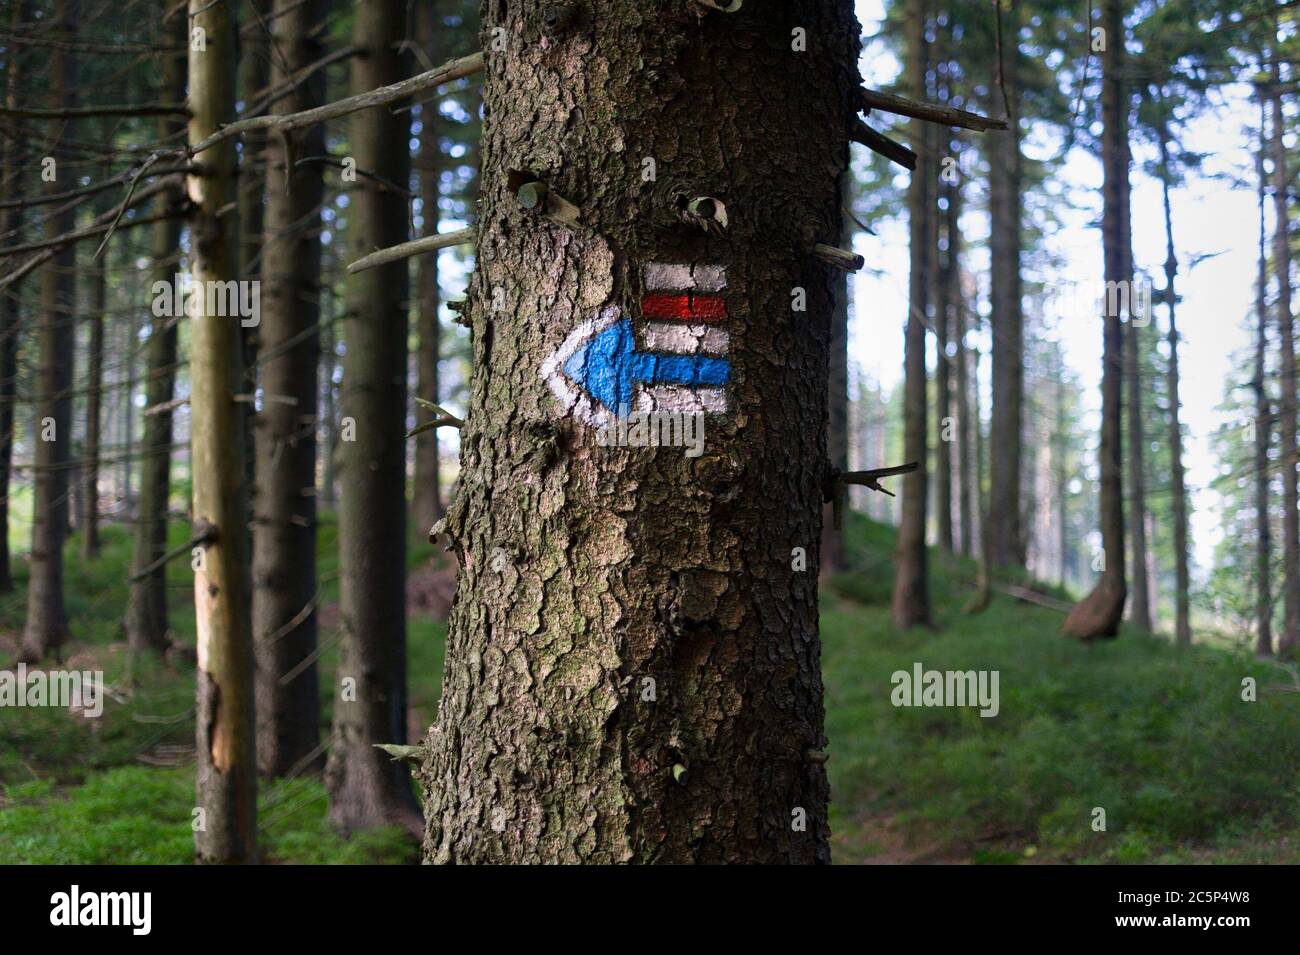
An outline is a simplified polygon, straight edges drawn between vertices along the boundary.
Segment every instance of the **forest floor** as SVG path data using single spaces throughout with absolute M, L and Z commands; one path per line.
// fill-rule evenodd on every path
M 822 607 L 833 856 L 840 863 L 1300 862 L 1300 699 L 1292 673 L 1241 652 L 1206 646 L 1181 652 L 1164 640 L 1125 633 L 1118 639 L 1083 646 L 1059 636 L 1059 612 L 999 595 L 980 615 L 965 614 L 975 567 L 966 560 L 932 554 L 935 629 L 899 634 L 889 621 L 893 531 L 852 514 L 848 529 L 850 570 L 828 581 Z M 109 525 L 99 558 L 85 563 L 73 538 L 67 549 L 68 606 L 74 638 L 64 653 L 67 667 L 103 670 L 112 692 L 100 719 L 51 708 L 0 708 L 0 863 L 186 863 L 192 856 L 193 667 L 185 658 L 147 662 L 131 675 L 120 629 L 131 545 L 125 529 Z M 260 823 L 264 857 L 276 863 L 411 862 L 416 854 L 395 829 L 341 839 L 329 828 L 320 778 L 304 776 L 263 786 Z M 413 738 L 432 721 L 439 692 L 445 615 L 453 580 L 426 542 L 414 541 L 408 553 L 410 717 Z M 891 675 L 919 663 L 927 670 L 997 670 L 1000 701 L 998 716 L 982 719 L 975 708 L 894 708 Z M 322 687 L 331 685 L 336 662 L 336 527 L 327 516 L 320 533 Z M 24 615 L 25 563 L 17 560 L 18 592 L 0 599 L 0 666 L 10 666 Z M 192 574 L 182 559 L 167 571 L 179 644 L 193 646 Z M 1255 678 L 1259 702 L 1241 701 L 1243 678 Z M 189 529 L 178 522 L 171 530 L 172 543 L 183 543 Z M 1096 808 L 1105 809 L 1106 831 L 1093 830 Z M 323 693 L 323 726 L 329 726 L 330 693 Z

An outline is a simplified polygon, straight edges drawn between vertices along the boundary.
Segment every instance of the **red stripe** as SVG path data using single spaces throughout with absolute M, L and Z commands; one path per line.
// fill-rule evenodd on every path
M 723 321 L 727 316 L 725 301 L 722 297 L 712 295 L 666 294 L 652 293 L 642 297 L 642 313 L 645 318 L 653 319 L 703 322 L 709 323 Z

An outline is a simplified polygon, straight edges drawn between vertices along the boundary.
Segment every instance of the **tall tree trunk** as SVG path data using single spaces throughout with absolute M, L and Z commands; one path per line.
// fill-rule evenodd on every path
M 986 133 L 989 156 L 990 272 L 992 348 L 992 390 L 988 526 L 990 558 L 994 568 L 1025 564 L 1021 493 L 1024 385 L 1024 342 L 1021 275 L 1022 156 L 1020 148 L 1018 42 L 1020 7 L 1007 3 L 1003 31 L 1011 41 L 1004 50 L 1004 79 L 1009 130 Z M 995 95 L 996 108 L 1003 105 Z
M 950 194 L 950 207 L 948 211 L 950 244 L 954 273 L 949 288 L 951 298 L 949 304 L 953 325 L 953 339 L 956 345 L 955 369 L 956 417 L 958 487 L 959 549 L 963 556 L 973 556 L 972 469 L 970 380 L 968 351 L 965 340 L 966 334 L 965 304 L 963 300 L 960 246 L 960 238 L 956 224 L 960 214 L 961 185 L 959 180 Z
M 1272 83 L 1269 88 L 1272 122 L 1269 147 L 1273 168 L 1274 231 L 1273 238 L 1274 270 L 1278 285 L 1276 303 L 1281 346 L 1280 374 L 1282 384 L 1279 421 L 1281 448 L 1284 579 L 1284 622 L 1278 645 L 1279 655 L 1292 655 L 1300 641 L 1300 513 L 1297 509 L 1297 384 L 1293 317 L 1291 309 L 1290 258 L 1287 150 L 1283 139 L 1286 129 L 1283 107 L 1279 53 L 1275 48 L 1272 58 Z
M 439 254 L 434 252 L 422 256 L 418 261 L 419 347 L 417 354 L 418 395 L 436 403 L 440 402 L 440 321 Z M 440 476 L 438 428 L 423 431 L 415 437 L 415 460 L 412 505 L 416 529 L 427 532 L 444 514 Z M 441 126 L 438 102 L 426 102 L 421 109 L 419 170 L 423 236 L 435 235 L 439 229 L 440 174 L 442 170 L 439 137 Z M 447 57 L 447 46 L 442 39 L 444 28 L 440 19 L 442 4 L 426 2 L 416 9 L 418 41 L 429 63 L 442 63 Z
M 104 313 L 106 305 L 107 271 L 104 262 L 92 260 L 86 264 L 86 277 L 88 286 L 86 322 L 89 326 L 87 349 L 87 374 L 85 420 L 85 441 L 83 447 L 81 470 L 82 490 L 80 523 L 82 559 L 89 560 L 98 555 L 100 548 L 98 520 L 99 451 L 103 377 Z M 97 214 L 110 208 L 106 197 L 92 206 Z M 105 122 L 103 132 L 105 141 L 109 141 L 109 127 Z M 107 172 L 106 168 L 101 168 L 101 174 Z
M 74 319 L 76 312 L 75 277 L 76 247 L 70 244 L 59 251 L 41 270 L 41 317 L 38 335 L 39 372 L 34 441 L 35 446 L 33 531 L 26 622 L 19 659 L 35 663 L 52 651 L 57 653 L 67 634 L 67 620 L 64 603 L 63 556 L 71 454 L 72 372 L 75 348 Z M 57 43 L 49 52 L 50 103 L 56 108 L 71 108 L 76 100 L 77 66 L 73 43 Z M 71 188 L 75 180 L 67 152 L 59 148 L 61 141 L 70 137 L 72 121 L 66 120 L 51 127 L 55 142 L 56 176 L 46 187 L 51 194 Z M 79 0 L 55 0 L 49 32 L 70 42 L 78 33 Z M 46 220 L 45 236 L 51 239 L 76 227 L 75 208 L 66 208 Z
M 338 425 L 335 396 L 336 390 L 334 379 L 337 366 L 336 339 L 336 320 L 331 276 L 326 277 L 321 287 L 321 306 L 326 320 L 322 327 L 320 368 L 322 383 L 323 422 L 324 446 L 322 450 L 322 459 L 319 503 L 322 510 L 333 510 L 336 504 L 335 487 L 335 465 L 338 441 Z
M 450 628 L 439 722 L 425 738 L 426 860 L 433 862 L 824 862 L 829 860 L 816 560 L 826 480 L 826 378 L 834 276 L 810 254 L 812 244 L 841 235 L 837 178 L 846 167 L 859 34 L 849 1 L 747 5 L 736 15 L 668 3 L 647 18 L 632 0 L 603 5 L 620 30 L 564 32 L 550 47 L 516 40 L 487 56 L 479 264 L 468 298 L 474 353 L 471 401 L 461 443 L 462 483 L 444 524 L 462 567 Z M 626 351 L 614 359 L 615 391 L 604 388 L 612 338 L 635 350 L 644 317 L 634 304 L 673 290 L 688 291 L 729 314 L 727 364 L 673 363 L 680 381 L 634 387 Z M 707 408 L 702 454 L 601 446 L 600 426 L 625 399 Z M 511 172 L 525 169 L 580 206 L 580 224 L 571 228 L 522 211 Z M 678 219 L 679 197 L 725 194 L 731 227 L 719 238 Z M 498 24 L 514 37 L 536 3 L 506 0 L 484 18 L 485 39 Z M 816 55 L 766 41 L 797 28 L 816 40 Z M 643 157 L 657 158 L 657 179 L 629 197 L 627 183 L 640 183 Z M 491 311 L 492 288 L 507 287 L 510 309 Z M 607 82 L 567 83 L 569 71 L 609 77 Z M 807 292 L 807 311 L 791 311 L 792 287 Z M 691 387 L 706 367 L 718 391 Z M 806 570 L 791 551 L 808 550 Z M 557 103 L 539 117 L 535 102 Z
M 1101 435 L 1099 453 L 1101 527 L 1105 564 L 1098 585 L 1068 614 L 1063 630 L 1066 635 L 1084 639 L 1116 636 L 1127 596 L 1122 460 L 1122 435 L 1124 348 L 1124 331 L 1121 318 L 1122 296 L 1107 296 L 1104 311 Z M 1101 19 L 1107 42 L 1102 60 L 1102 90 L 1103 236 L 1105 281 L 1124 284 L 1131 281 L 1132 272 L 1129 254 L 1128 125 L 1128 94 L 1122 78 L 1125 65 L 1122 0 L 1103 0 Z
M 133 653 L 165 650 L 169 644 L 165 555 L 167 540 L 173 412 L 170 406 L 175 389 L 179 316 L 164 315 L 152 317 L 146 348 L 145 390 L 148 413 L 143 419 L 140 459 L 140 487 L 133 545 L 132 576 L 125 625 L 128 646 Z M 182 224 L 179 216 L 160 220 L 152 226 L 153 281 L 170 289 L 180 273 L 179 253 Z M 160 57 L 162 96 L 180 98 L 186 86 L 186 59 L 183 51 Z M 189 40 L 186 17 L 177 10 L 164 24 L 163 35 L 168 43 L 182 49 Z M 154 205 L 159 214 L 174 211 L 184 199 L 183 188 L 161 193 Z M 165 141 L 184 127 L 175 117 L 161 117 L 157 126 L 160 141 Z M 162 17 L 172 5 L 170 0 L 162 0 Z
M 207 314 L 205 302 L 199 300 L 190 323 L 193 516 L 196 532 L 206 540 L 194 581 L 197 631 L 196 774 L 197 807 L 203 810 L 206 823 L 195 832 L 197 861 L 225 863 L 257 861 L 253 650 L 251 632 L 243 405 L 234 400 L 243 383 L 239 318 Z M 236 199 L 236 153 L 234 140 L 228 139 L 198 155 L 205 174 L 187 178 L 187 192 L 196 209 L 192 221 L 192 271 L 195 290 L 237 280 L 237 225 L 221 212 Z M 204 50 L 192 43 L 189 52 L 189 143 L 193 146 L 235 118 L 234 21 L 228 6 L 203 0 L 189 0 L 189 28 L 204 31 Z
M 14 588 L 8 539 L 9 529 L 9 500 L 14 440 L 18 342 L 22 327 L 21 284 L 13 284 L 0 299 L 0 593 L 10 593 Z M 27 75 L 25 46 L 16 40 L 21 33 L 28 10 L 28 0 L 15 0 L 11 8 L 10 37 L 6 59 L 5 103 L 10 110 L 18 108 L 23 78 Z M 22 118 L 11 113 L 4 119 L 3 140 L 0 144 L 0 169 L 18 169 L 26 167 Z M 0 210 L 0 232 L 13 235 L 12 242 L 22 242 L 19 232 L 24 217 L 20 208 Z M 6 179 L 8 185 L 0 192 L 6 200 L 18 198 L 15 179 Z
M 1167 132 L 1162 126 L 1159 145 L 1162 177 L 1162 192 L 1166 237 L 1165 284 L 1164 293 L 1169 315 L 1168 341 L 1169 345 L 1168 385 L 1170 416 L 1170 429 L 1169 433 L 1175 569 L 1175 632 L 1177 645 L 1190 645 L 1192 638 L 1190 624 L 1188 547 L 1187 534 L 1187 509 L 1179 394 L 1180 382 L 1175 282 L 1178 265 L 1174 241 L 1170 195 L 1170 171 Z
M 257 748 L 260 773 L 275 777 L 319 763 L 319 681 L 315 660 L 317 644 L 315 495 L 319 333 L 321 165 L 313 162 L 290 169 L 292 157 L 324 154 L 324 126 L 314 125 L 283 138 L 273 137 L 266 147 L 268 180 L 262 267 L 263 305 L 258 337 L 264 360 L 259 373 L 265 402 L 256 420 L 257 478 L 253 546 L 253 629 L 257 659 Z M 273 0 L 272 45 L 279 51 L 272 64 L 271 83 L 284 83 L 322 55 L 315 27 L 326 21 L 327 0 Z M 325 77 L 319 72 L 273 106 L 275 114 L 296 112 L 322 104 Z
M 416 834 L 422 827 L 408 772 L 374 745 L 405 742 L 407 709 L 405 593 L 406 516 L 405 497 L 408 262 L 404 260 L 349 276 L 341 415 L 353 423 L 354 435 L 344 434 L 341 446 L 342 491 L 339 510 L 342 639 L 335 697 L 333 734 L 326 775 L 332 822 L 345 831 L 385 824 L 401 825 Z M 395 82 L 404 74 L 397 46 L 403 39 L 405 4 L 397 0 L 373 0 L 355 12 L 353 44 L 361 53 L 352 60 L 352 88 L 357 93 Z M 388 182 L 407 183 L 409 174 L 409 114 L 374 108 L 351 114 L 350 138 L 358 169 L 367 169 Z M 374 179 L 358 177 L 349 211 L 349 248 L 352 259 L 408 239 L 406 200 Z
M 952 185 L 945 180 L 942 190 L 948 202 L 940 231 L 943 237 L 943 248 L 935 253 L 937 258 L 934 317 L 936 336 L 936 389 L 937 405 L 936 478 L 937 544 L 950 554 L 954 547 L 952 512 L 952 444 L 957 435 L 952 416 L 952 364 L 948 353 L 952 323 L 950 304 L 953 296 L 952 288 L 956 280 L 952 250 L 954 222 L 947 213 L 952 207 Z
M 1152 628 L 1150 579 L 1148 575 L 1147 517 L 1145 499 L 1145 440 L 1140 327 L 1132 310 L 1133 292 L 1131 287 L 1128 294 L 1129 314 L 1125 326 L 1126 343 L 1125 347 L 1126 379 L 1128 387 L 1127 419 L 1128 429 L 1128 444 L 1129 498 L 1133 576 L 1132 597 L 1130 608 L 1130 623 L 1139 633 L 1150 633 Z M 1127 256 L 1131 263 L 1131 240 L 1126 240 Z
M 1266 384 L 1269 314 L 1267 303 L 1268 279 L 1265 209 L 1268 186 L 1265 167 L 1267 113 L 1265 98 L 1260 96 L 1260 141 L 1255 157 L 1258 186 L 1259 246 L 1256 292 L 1256 312 L 1257 318 L 1256 345 L 1252 386 L 1256 398 L 1254 463 L 1255 481 L 1257 598 L 1256 603 L 1256 652 L 1263 657 L 1273 653 L 1272 623 L 1273 613 L 1270 493 L 1270 477 L 1271 463 L 1269 457 L 1273 414 Z
M 901 515 L 895 557 L 895 577 L 891 606 L 893 622 L 902 629 L 929 623 L 928 573 L 926 544 L 928 411 L 927 406 L 925 340 L 933 249 L 930 224 L 934 214 L 933 189 L 935 166 L 931 150 L 923 150 L 910 181 L 907 200 L 910 224 L 910 254 L 909 307 L 905 333 L 904 382 L 904 458 L 919 463 L 918 469 L 903 477 Z M 906 71 L 912 96 L 919 100 L 925 99 L 929 54 L 926 32 L 926 0 L 909 0 L 907 11 L 907 44 Z M 913 137 L 920 143 L 924 136 Z

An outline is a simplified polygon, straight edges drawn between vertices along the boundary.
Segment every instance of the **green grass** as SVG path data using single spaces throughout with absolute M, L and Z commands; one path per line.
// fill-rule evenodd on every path
M 74 639 L 66 649 L 65 666 L 103 670 L 114 695 L 99 718 L 90 721 L 56 708 L 0 708 L 0 861 L 40 863 L 185 863 L 192 858 L 193 765 L 147 766 L 145 760 L 167 761 L 194 744 L 194 667 L 151 658 L 129 662 L 122 629 L 132 546 L 127 530 L 110 524 L 101 531 L 102 549 L 96 560 L 82 561 L 75 536 L 65 548 L 66 601 Z M 380 830 L 341 839 L 326 821 L 326 795 L 318 777 L 263 784 L 259 822 L 264 860 L 291 863 L 401 863 L 415 861 L 414 849 L 398 830 Z M 408 618 L 408 673 L 410 699 L 422 723 L 432 722 L 440 689 L 445 625 L 424 616 Z M 188 560 L 178 559 L 168 566 L 170 617 L 177 643 L 194 646 L 193 579 Z M 323 604 L 337 602 L 337 525 L 332 515 L 323 515 L 317 545 Z M 22 632 L 27 566 L 15 561 L 16 592 L 0 600 L 0 631 L 12 640 Z M 329 646 L 320 657 L 322 727 L 329 727 L 339 648 L 323 626 L 319 638 Z M 408 568 L 414 569 L 435 553 L 427 541 L 415 540 L 408 549 Z M 169 528 L 170 546 L 188 540 L 189 527 L 178 522 Z
M 1292 685 L 1286 672 L 1243 654 L 1207 645 L 1182 653 L 1163 640 L 1125 633 L 1117 640 L 1084 645 L 1060 637 L 1061 614 L 997 595 L 983 614 L 964 614 L 975 567 L 967 561 L 932 554 L 932 591 L 936 629 L 899 633 L 889 620 L 893 531 L 849 514 L 850 569 L 824 590 L 822 613 L 834 856 L 837 861 L 1098 862 L 1299 862 L 1300 834 L 1290 826 L 1300 808 L 1300 696 L 1275 687 Z M 107 526 L 102 556 L 87 565 L 68 542 L 68 602 L 75 634 L 69 665 L 101 667 L 123 697 L 92 722 L 49 708 L 0 710 L 0 860 L 30 862 L 188 862 L 192 854 L 193 766 L 157 767 L 140 761 L 193 745 L 193 669 L 146 660 L 130 679 L 120 627 L 131 541 L 121 527 Z M 410 862 L 413 852 L 400 833 L 387 830 L 341 839 L 326 822 L 324 789 L 316 777 L 263 786 L 260 823 L 266 861 L 301 863 Z M 892 707 L 890 674 L 919 662 L 927 669 L 998 670 L 1001 712 L 985 720 L 972 709 Z M 422 724 L 433 720 L 441 680 L 444 625 L 412 616 L 408 628 L 410 696 Z M 193 643 L 191 575 L 183 559 L 168 567 L 178 641 Z M 337 600 L 336 525 L 327 514 L 321 527 L 319 560 L 325 604 Z M 332 646 L 321 658 L 322 716 L 328 722 L 338 650 Z M 13 596 L 0 601 L 0 633 L 21 628 L 23 600 Z M 430 545 L 418 540 L 409 550 L 412 569 L 432 556 Z M 1242 679 L 1257 680 L 1259 702 L 1241 701 Z M 1106 809 L 1106 831 L 1092 830 L 1094 807 Z M 178 523 L 169 536 L 179 544 L 189 531 Z
M 822 614 L 836 859 L 847 863 L 877 856 L 999 862 L 1033 858 L 1037 861 L 1140 862 L 1231 860 L 1300 861 L 1300 849 L 1285 827 L 1300 811 L 1300 706 L 1295 693 L 1275 688 L 1291 679 L 1275 666 L 1209 646 L 1181 652 L 1166 641 L 1125 632 L 1118 639 L 1085 645 L 1060 637 L 1061 614 L 996 595 L 987 611 L 970 617 L 961 611 L 972 591 L 960 582 L 975 575 L 970 562 L 932 555 L 936 630 L 900 633 L 889 620 L 887 563 L 892 532 L 859 519 L 853 525 L 854 558 L 883 580 L 864 583 L 861 570 L 833 581 Z M 974 709 L 893 707 L 890 675 L 919 661 L 929 670 L 999 670 L 1000 713 L 984 719 Z M 1257 680 L 1258 703 L 1241 700 L 1244 677 Z M 1106 810 L 1106 831 L 1092 830 L 1094 807 Z

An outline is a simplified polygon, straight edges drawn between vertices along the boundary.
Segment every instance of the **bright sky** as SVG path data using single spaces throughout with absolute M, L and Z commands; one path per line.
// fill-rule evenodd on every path
M 1213 172 L 1254 173 L 1243 123 L 1256 122 L 1257 109 L 1241 87 L 1223 92 L 1226 106 L 1191 123 L 1184 140 L 1188 149 L 1209 154 L 1204 174 L 1173 193 L 1171 201 L 1180 271 L 1178 276 L 1182 415 L 1187 434 L 1185 462 L 1194 511 L 1190 535 L 1194 562 L 1201 573 L 1209 567 L 1218 537 L 1218 494 L 1208 487 L 1216 472 L 1209 441 L 1211 433 L 1229 422 L 1216 408 L 1222 400 L 1232 352 L 1251 344 L 1258 227 L 1256 197 L 1253 187 L 1234 189 L 1229 182 L 1207 178 Z M 855 247 L 880 274 L 857 273 L 849 360 L 890 389 L 901 377 L 908 269 L 907 225 L 904 220 L 871 224 L 878 236 L 860 234 Z M 1100 164 L 1082 149 L 1076 149 L 1060 173 L 1080 210 L 1060 212 L 1064 226 L 1047 240 L 1066 265 L 1052 280 L 1061 283 L 1096 281 L 1102 276 Z M 1160 183 L 1142 174 L 1139 163 L 1151 157 L 1136 143 L 1132 188 L 1132 228 L 1136 265 L 1150 273 L 1157 288 L 1163 285 L 1164 231 Z M 1100 405 L 1101 319 L 1077 310 L 1048 319 L 1066 345 L 1067 360 L 1084 384 L 1091 413 L 1084 425 L 1095 433 Z M 883 84 L 897 75 L 898 63 L 867 40 L 862 65 L 863 77 Z M 873 35 L 882 16 L 881 0 L 857 0 L 857 10 L 867 39 Z M 987 235 L 987 218 L 980 208 L 963 217 L 963 229 L 977 242 Z M 967 261 L 979 277 L 982 297 L 988 295 L 987 255 L 980 250 Z M 1051 155 L 1058 144 L 1028 144 L 1026 150 L 1042 156 Z M 1189 270 L 1193 255 L 1222 252 Z M 1166 328 L 1166 311 L 1157 306 L 1156 324 Z

